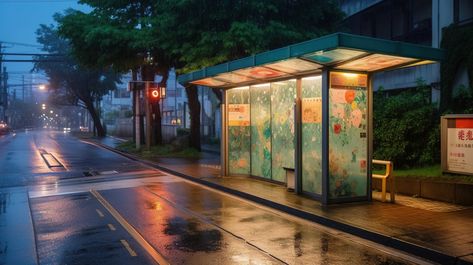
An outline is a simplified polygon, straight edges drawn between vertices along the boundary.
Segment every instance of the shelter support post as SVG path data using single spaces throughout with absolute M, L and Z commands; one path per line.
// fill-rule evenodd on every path
M 328 205 L 329 195 L 329 143 L 328 139 L 329 135 L 329 88 L 330 84 L 329 83 L 330 73 L 329 69 L 323 69 L 322 74 L 322 188 L 321 201 L 322 205 Z
M 227 176 L 228 174 L 228 139 L 227 135 L 228 131 L 227 114 L 227 97 L 226 99 L 227 94 L 225 89 L 222 89 L 221 115 L 221 144 L 220 149 L 221 147 L 221 158 L 220 156 L 221 164 L 221 176 Z
M 367 171 L 367 175 L 369 176 L 367 181 L 368 201 L 372 200 L 372 171 L 373 149 L 373 95 L 372 80 L 372 76 L 370 73 L 368 76 L 368 109 L 367 113 L 368 123 L 368 131 L 367 138 L 368 142 Z
M 295 139 L 295 155 L 294 159 L 295 163 L 295 188 L 294 190 L 296 194 L 302 194 L 302 124 L 301 109 L 302 101 L 301 103 L 302 93 L 302 82 L 299 77 L 296 81 L 296 96 L 294 109 Z

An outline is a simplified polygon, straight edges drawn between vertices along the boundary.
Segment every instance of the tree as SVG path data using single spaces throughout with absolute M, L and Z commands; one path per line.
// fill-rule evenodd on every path
M 73 53 L 81 63 L 91 67 L 111 67 L 115 70 L 121 72 L 140 69 L 143 81 L 154 81 L 155 75 L 159 73 L 162 77 L 160 85 L 165 86 L 172 63 L 170 57 L 166 55 L 160 47 L 156 37 L 152 34 L 152 29 L 155 25 L 157 17 L 157 1 L 147 0 L 120 1 L 110 0 L 82 0 L 81 3 L 87 4 L 93 8 L 92 12 L 85 13 L 71 9 L 60 21 L 59 31 L 61 35 L 71 41 Z M 155 140 L 158 144 L 162 142 L 161 129 L 161 114 L 158 102 L 153 107 Z
M 55 26 L 51 25 L 40 25 L 40 28 L 36 31 L 38 42 L 43 45 L 42 50 L 48 53 L 55 54 L 63 54 L 62 60 L 58 62 L 51 62 L 41 56 L 38 56 L 39 61 L 35 65 L 35 70 L 45 72 L 49 80 L 49 88 L 55 91 L 54 96 L 56 102 L 65 102 L 75 105 L 83 105 L 88 111 L 92 118 L 99 137 L 105 136 L 105 131 L 96 108 L 95 103 L 102 99 L 103 95 L 116 88 L 116 84 L 119 80 L 117 75 L 109 69 L 88 69 L 78 63 L 71 54 L 71 50 L 68 41 L 60 37 Z M 56 13 L 55 20 L 59 21 L 62 17 Z
M 146 0 L 117 1 L 111 0 L 83 0 L 79 2 L 90 5 L 94 10 L 88 14 L 77 11 L 73 11 L 61 21 L 60 33 L 71 41 L 74 54 L 86 65 L 98 66 L 111 65 L 116 69 L 127 70 L 141 66 L 142 74 L 157 72 L 164 76 L 162 83 L 166 80 L 171 65 L 182 73 L 226 61 L 235 59 L 266 50 L 280 47 L 291 43 L 316 37 L 333 30 L 343 15 L 334 0 L 258 0 L 236 1 L 206 0 L 164 0 L 160 1 Z M 191 146 L 200 150 L 200 104 L 193 87 L 188 86 L 186 90 L 189 102 L 191 121 Z M 216 95 L 221 98 L 217 90 Z
M 159 18 L 153 32 L 157 38 L 163 50 L 174 59 L 176 69 L 181 73 L 192 71 L 204 67 L 236 59 L 267 50 L 278 48 L 286 45 L 320 36 L 333 31 L 343 16 L 337 5 L 336 1 L 318 0 L 257 0 L 235 1 L 203 0 L 162 0 L 158 7 Z M 191 145 L 200 149 L 200 106 L 195 90 L 195 86 L 189 85 L 186 89 L 189 101 L 191 121 Z M 218 98 L 222 98 L 219 90 L 214 90 Z

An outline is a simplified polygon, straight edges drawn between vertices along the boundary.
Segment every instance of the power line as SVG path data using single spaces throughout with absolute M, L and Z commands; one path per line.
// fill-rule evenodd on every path
M 0 61 L 4 62 L 8 62 L 12 63 L 14 62 L 18 63 L 29 62 L 62 62 L 65 60 L 54 59 L 56 60 L 35 60 L 37 59 L 24 60 L 18 59 L 20 60 L 10 59 L 3 59 Z
M 42 46 L 38 45 L 24 43 L 16 42 L 11 42 L 0 40 L 0 43 L 4 43 L 13 45 L 24 46 L 29 47 L 42 48 Z M 2 3 L 1 1 L 0 3 Z
M 51 54 L 29 53 L 1 53 L 0 51 L 0 56 L 4 55 L 7 56 L 65 56 L 65 54 Z
M 55 0 L 57 1 L 51 0 L 23 0 L 25 1 L 17 0 L 7 0 L 5 1 L 0 1 L 0 5 L 2 3 L 55 3 L 72 2 L 76 2 L 77 4 L 77 0 Z

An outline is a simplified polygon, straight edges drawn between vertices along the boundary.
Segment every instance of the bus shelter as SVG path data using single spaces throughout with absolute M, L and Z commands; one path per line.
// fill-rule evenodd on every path
M 289 185 L 288 170 L 294 170 L 295 193 L 311 196 L 324 204 L 371 200 L 371 172 L 373 129 L 372 116 L 372 78 L 374 73 L 436 62 L 443 58 L 443 50 L 411 44 L 342 33 L 337 33 L 206 68 L 179 76 L 180 84 L 192 84 L 223 89 L 222 105 L 221 176 L 245 175 Z

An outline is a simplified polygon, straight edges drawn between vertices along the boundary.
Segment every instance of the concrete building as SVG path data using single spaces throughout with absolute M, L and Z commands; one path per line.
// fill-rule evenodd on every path
M 469 0 L 340 0 L 340 7 L 347 16 L 344 20 L 341 30 L 345 32 L 367 36 L 431 46 L 435 48 L 440 48 L 442 37 L 442 29 L 452 24 L 461 26 L 473 23 L 473 1 Z M 423 81 L 432 88 L 432 100 L 437 101 L 440 95 L 439 89 L 440 77 L 440 64 L 431 64 L 383 72 L 375 75 L 372 86 L 377 89 L 382 85 L 383 89 L 391 90 L 417 87 L 418 77 L 421 76 Z M 466 69 L 462 69 L 458 74 L 457 81 L 455 86 L 464 85 L 468 86 L 468 80 Z

